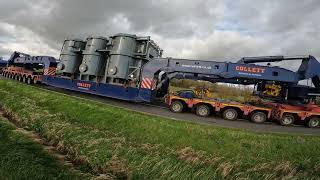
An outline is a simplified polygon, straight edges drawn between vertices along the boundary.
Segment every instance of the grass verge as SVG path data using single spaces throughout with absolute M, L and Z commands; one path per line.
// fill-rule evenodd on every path
M 6 179 L 72 179 L 80 179 L 87 178 L 70 171 L 60 163 L 55 160 L 55 159 L 45 152 L 43 151 L 41 146 L 33 142 L 22 134 L 18 132 L 16 132 L 14 127 L 3 120 L 0 115 L 0 177 Z
M 270 134 L 257 133 L 203 125 L 186 122 L 174 121 L 164 118 L 137 113 L 96 102 L 89 101 L 46 91 L 12 81 L 0 80 L 0 105 L 12 113 L 12 117 L 21 125 L 36 131 L 66 154 L 76 163 L 81 165 L 83 170 L 93 173 L 105 173 L 117 178 L 148 179 L 182 179 L 245 178 L 258 179 L 295 178 L 302 179 L 307 178 L 320 179 L 320 148 L 319 137 Z

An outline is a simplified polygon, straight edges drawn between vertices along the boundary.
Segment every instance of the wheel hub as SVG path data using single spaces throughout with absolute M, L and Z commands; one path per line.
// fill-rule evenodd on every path
M 180 106 L 178 104 L 174 104 L 173 107 L 172 107 L 174 111 L 179 111 L 180 110 Z
M 262 117 L 258 115 L 256 115 L 255 117 L 254 115 L 254 120 L 257 121 L 262 121 Z
M 235 116 L 236 115 L 232 112 L 228 112 L 227 111 L 226 116 L 228 119 L 233 119 Z
M 289 124 L 293 123 L 292 122 L 292 119 L 290 117 L 286 117 L 283 119 L 283 123 L 288 125 Z
M 315 120 L 311 122 L 312 127 L 315 127 L 319 125 L 319 121 Z
M 207 109 L 203 107 L 200 107 L 199 112 L 199 114 L 203 116 L 206 115 L 207 115 Z

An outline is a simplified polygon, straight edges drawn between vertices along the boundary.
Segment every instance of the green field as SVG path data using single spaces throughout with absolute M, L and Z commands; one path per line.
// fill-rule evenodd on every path
M 86 178 L 69 171 L 67 167 L 62 166 L 62 163 L 59 162 L 42 150 L 41 146 L 33 142 L 22 134 L 13 130 L 16 130 L 13 126 L 4 121 L 0 115 L 0 179 L 66 179 L 81 179 Z
M 20 124 L 39 133 L 51 143 L 55 145 L 76 163 L 80 165 L 83 171 L 95 174 L 102 173 L 108 174 L 117 178 L 146 179 L 216 179 L 226 178 L 273 179 L 278 178 L 316 179 L 320 179 L 320 137 L 257 133 L 198 124 L 188 122 L 174 121 L 164 118 L 138 113 L 96 102 L 81 99 L 39 89 L 12 81 L 0 80 L 0 105 L 12 114 L 12 118 Z

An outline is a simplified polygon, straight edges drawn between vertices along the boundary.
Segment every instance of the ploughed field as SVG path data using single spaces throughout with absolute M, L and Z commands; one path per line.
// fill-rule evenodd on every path
M 14 81 L 6 80 L 0 80 L 0 106 L 11 115 L 10 119 L 21 126 L 36 132 L 68 156 L 84 172 L 88 172 L 94 175 L 107 173 L 108 177 L 138 179 L 187 179 L 191 178 L 203 179 L 226 178 L 274 179 L 279 178 L 320 179 L 320 137 L 258 133 L 179 121 L 173 121 L 169 119 L 138 113 L 101 103 L 46 91 Z

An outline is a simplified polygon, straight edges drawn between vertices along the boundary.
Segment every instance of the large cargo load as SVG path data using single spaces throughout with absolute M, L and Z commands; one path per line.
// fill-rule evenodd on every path
M 83 80 L 91 81 L 95 81 L 99 80 L 99 77 L 103 76 L 104 72 L 104 69 L 107 61 L 106 50 L 108 43 L 108 39 L 104 37 L 90 37 L 88 38 L 87 39 L 87 43 L 84 51 L 83 52 L 83 58 L 82 63 L 79 68 L 80 72 L 80 79 Z
M 72 76 L 73 74 L 78 72 L 79 65 L 80 65 L 82 60 L 82 56 L 81 52 L 84 48 L 86 43 L 83 41 L 79 39 L 66 39 L 63 44 L 61 51 L 59 60 L 60 62 L 57 66 L 57 73 L 61 74 L 65 76 Z
M 110 48 L 109 58 L 108 65 L 105 72 L 106 82 L 111 83 L 116 83 L 123 84 L 127 82 L 131 82 L 131 84 L 135 84 L 135 83 L 139 82 L 139 78 L 141 70 L 144 64 L 151 60 L 155 57 L 161 57 L 162 50 L 154 43 L 150 39 L 150 37 L 137 37 L 136 35 L 126 34 L 122 34 L 117 34 L 111 37 L 112 41 L 112 45 Z
M 162 50 L 151 40 L 149 36 L 141 37 L 131 34 L 119 33 L 109 38 L 98 36 L 88 37 L 86 41 L 75 39 L 69 39 L 64 41 L 60 56 L 60 62 L 57 68 L 60 77 L 65 77 L 73 79 L 109 84 L 114 84 L 135 87 L 139 87 L 140 83 L 140 76 L 142 68 L 146 63 L 155 58 L 162 56 Z

